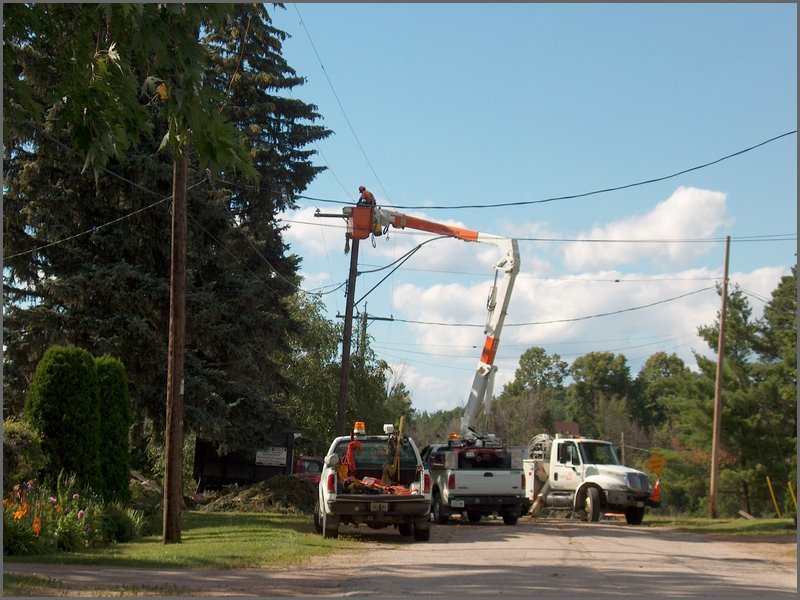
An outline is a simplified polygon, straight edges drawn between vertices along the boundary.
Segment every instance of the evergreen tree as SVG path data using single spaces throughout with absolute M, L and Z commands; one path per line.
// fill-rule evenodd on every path
M 86 350 L 75 347 L 54 347 L 49 348 L 37 367 L 25 404 L 24 415 L 42 436 L 42 448 L 47 462 L 44 480 L 54 485 L 62 471 L 68 476 L 74 474 L 80 483 L 88 486 L 98 493 L 102 493 L 104 486 L 99 460 L 100 444 L 100 415 L 98 397 L 98 382 L 94 359 Z
M 156 431 L 163 431 L 169 289 L 171 159 L 158 148 L 176 137 L 172 115 L 180 115 L 184 126 L 194 123 L 190 160 L 185 416 L 188 428 L 214 442 L 240 448 L 260 444 L 270 431 L 287 426 L 285 415 L 275 404 L 292 384 L 281 371 L 282 340 L 298 328 L 285 300 L 296 292 L 298 259 L 283 242 L 275 213 L 293 206 L 292 200 L 318 173 L 305 146 L 330 132 L 312 123 L 320 117 L 311 105 L 280 95 L 303 82 L 279 55 L 284 34 L 273 28 L 265 5 L 228 6 L 224 21 L 196 18 L 206 14 L 201 7 L 146 5 L 129 10 L 113 8 L 110 28 L 133 49 L 125 65 L 147 94 L 137 99 L 150 118 L 148 126 L 130 139 L 123 161 L 112 156 L 107 166 L 121 177 L 100 174 L 96 182 L 82 172 L 85 157 L 72 151 L 72 132 L 64 129 L 47 130 L 27 114 L 6 128 L 4 222 L 5 393 L 11 413 L 19 410 L 35 365 L 51 344 L 78 344 L 96 355 L 124 356 L 137 423 L 153 421 Z M 54 99 L 40 95 L 56 82 L 57 46 L 31 37 L 33 28 L 15 46 L 16 55 L 26 57 L 18 74 L 28 85 L 27 95 L 43 107 Z M 220 168 L 225 155 L 239 156 L 223 124 L 231 123 L 244 141 L 256 181 L 245 178 L 246 169 Z M 120 32 L 122 14 L 139 14 L 153 28 L 145 33 L 152 47 Z M 203 31 L 204 46 L 185 51 L 173 45 L 178 34 L 169 29 Z M 211 82 L 194 107 L 181 92 L 190 80 Z M 184 67 L 181 81 L 151 57 L 164 59 L 171 51 Z M 26 44 L 48 58 L 36 61 Z M 203 114 L 221 116 L 198 126 Z M 95 8 L 93 24 L 105 22 Z M 198 74 L 190 70 L 193 64 L 205 68 Z M 150 38 L 165 35 L 163 45 Z M 3 100 L 12 104 L 21 94 Z
M 100 455 L 99 456 L 100 468 L 104 485 L 103 496 L 106 500 L 115 500 L 125 502 L 130 499 L 130 479 L 131 463 L 129 441 L 129 431 L 133 418 L 124 366 L 121 361 L 107 355 L 95 359 L 98 383 Z

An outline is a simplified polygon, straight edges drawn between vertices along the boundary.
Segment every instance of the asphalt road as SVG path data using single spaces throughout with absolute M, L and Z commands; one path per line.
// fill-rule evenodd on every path
M 343 526 L 339 535 L 351 535 L 364 543 L 363 550 L 331 556 L 285 570 L 250 569 L 230 571 L 187 571 L 5 563 L 4 572 L 46 575 L 64 581 L 68 589 L 126 589 L 126 596 L 141 585 L 162 592 L 158 595 L 225 596 L 393 596 L 486 597 L 573 598 L 616 597 L 669 598 L 797 598 L 796 544 L 792 536 L 781 540 L 732 543 L 659 528 L 633 527 L 617 522 L 586 523 L 582 522 L 521 519 L 517 526 L 506 526 L 499 520 L 433 526 L 430 542 L 414 542 L 391 529 L 373 530 Z

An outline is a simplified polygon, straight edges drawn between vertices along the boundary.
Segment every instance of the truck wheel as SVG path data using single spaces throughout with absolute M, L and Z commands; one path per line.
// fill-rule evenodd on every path
M 642 523 L 645 512 L 645 507 L 632 507 L 625 510 L 625 515 L 627 523 L 631 525 L 639 525 Z
M 415 526 L 413 531 L 415 541 L 429 541 L 430 537 L 431 529 L 430 531 L 430 526 L 424 529 L 421 529 Z
M 321 534 L 323 530 L 319 506 L 318 502 L 315 506 L 313 516 L 313 523 L 316 533 Z
M 502 516 L 505 525 L 516 525 L 518 521 L 518 515 L 511 513 L 504 513 Z
M 595 522 L 599 521 L 601 507 L 599 493 L 597 489 L 593 487 L 588 488 L 585 500 L 585 509 L 587 522 Z
M 398 530 L 401 536 L 411 536 L 414 532 L 414 528 L 412 524 L 408 523 L 402 523 L 398 525 Z
M 449 519 L 448 515 L 443 512 L 440 495 L 438 492 L 435 492 L 433 497 L 432 506 L 432 513 L 437 524 L 446 524 Z
M 467 511 L 467 515 L 469 522 L 474 523 L 478 523 L 481 519 L 482 515 L 480 512 L 474 511 Z
M 330 516 L 323 512 L 322 517 L 322 534 L 324 538 L 333 539 L 338 538 L 339 517 Z

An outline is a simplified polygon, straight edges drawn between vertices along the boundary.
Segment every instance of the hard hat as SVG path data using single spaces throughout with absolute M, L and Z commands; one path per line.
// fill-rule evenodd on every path
M 362 192 L 364 192 L 366 189 L 363 185 L 359 187 L 359 191 Z

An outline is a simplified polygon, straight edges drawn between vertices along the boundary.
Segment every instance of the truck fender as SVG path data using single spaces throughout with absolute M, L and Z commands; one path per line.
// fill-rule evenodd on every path
M 593 487 L 598 490 L 602 508 L 605 508 L 606 504 L 606 499 L 602 487 L 591 481 L 585 481 L 577 489 L 573 498 L 573 507 L 575 511 L 583 510 L 584 505 L 588 489 Z

